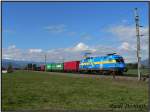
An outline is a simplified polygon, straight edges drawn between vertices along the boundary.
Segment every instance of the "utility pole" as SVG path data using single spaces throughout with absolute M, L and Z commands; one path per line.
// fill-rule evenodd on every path
M 46 70 L 46 60 L 47 56 L 46 58 L 46 52 L 45 55 L 45 72 Z
M 138 68 L 138 80 L 142 79 L 141 78 L 141 73 L 140 69 L 141 65 L 141 58 L 140 45 L 140 38 L 139 27 L 143 27 L 139 25 L 139 19 L 138 10 L 139 9 L 135 8 L 135 16 L 136 30 L 137 44 L 137 54 Z
M 149 59 L 150 57 L 150 35 L 149 33 L 148 39 L 149 37 Z M 150 58 L 148 63 L 148 67 L 149 71 L 148 69 L 149 72 L 149 78 L 150 76 Z M 150 101 L 149 99 L 148 106 L 148 111 L 150 112 Z M 149 84 L 149 91 L 148 92 L 149 94 L 148 94 L 150 98 L 150 83 Z M 150 1 L 148 5 L 149 7 L 149 12 L 150 10 Z M 148 17 L 150 17 L 150 14 L 148 12 Z M 150 33 L 150 28 L 149 27 L 149 31 Z M 148 80 L 150 81 L 150 79 Z

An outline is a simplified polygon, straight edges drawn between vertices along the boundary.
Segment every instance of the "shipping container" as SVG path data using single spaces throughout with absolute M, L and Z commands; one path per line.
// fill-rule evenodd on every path
M 78 72 L 79 68 L 79 65 L 80 61 L 71 61 L 67 62 L 64 62 L 64 71 L 67 72 Z
M 45 71 L 45 65 L 40 65 L 40 67 L 41 71 Z
M 32 64 L 32 70 L 34 70 L 35 71 L 37 67 L 37 65 L 36 64 Z
M 32 70 L 32 63 L 29 63 L 27 66 L 27 70 Z
M 51 71 L 52 67 L 52 64 L 46 64 L 46 68 L 45 66 L 46 71 Z
M 27 69 L 30 70 L 36 70 L 36 64 L 29 63 L 27 66 Z
M 51 70 L 54 71 L 63 71 L 64 65 L 63 67 L 63 63 L 52 63 L 51 66 Z
M 37 68 L 36 66 L 36 71 L 41 71 L 41 67 L 39 65 Z

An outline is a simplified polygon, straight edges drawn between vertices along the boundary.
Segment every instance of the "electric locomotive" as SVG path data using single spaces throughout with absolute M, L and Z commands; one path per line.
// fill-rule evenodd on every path
M 111 54 L 109 54 L 105 56 L 97 57 L 86 57 L 86 58 L 81 60 L 79 66 L 79 71 L 82 72 L 96 72 L 102 74 L 113 74 L 111 73 L 120 74 L 124 74 L 122 73 L 127 71 L 126 67 L 126 63 L 125 65 L 124 60 L 122 56 L 118 55 L 115 53 Z

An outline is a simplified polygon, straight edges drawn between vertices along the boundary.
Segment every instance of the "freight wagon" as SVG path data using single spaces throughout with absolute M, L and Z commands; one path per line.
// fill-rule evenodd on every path
M 27 66 L 27 70 L 32 70 L 32 63 L 29 63 Z
M 41 71 L 41 67 L 39 66 L 37 66 L 36 69 L 36 71 Z
M 27 69 L 30 70 L 36 70 L 37 65 L 35 64 L 30 63 L 27 65 Z
M 64 69 L 64 64 L 62 63 L 52 63 L 51 70 L 52 71 L 63 71 Z
M 41 71 L 45 71 L 45 65 L 40 65 L 40 67 Z
M 64 62 L 64 72 L 78 72 L 79 70 L 79 65 L 80 61 L 67 61 L 69 62 Z
M 47 64 L 45 65 L 46 67 L 45 66 L 46 71 L 51 71 L 52 65 L 53 64 Z
M 64 70 L 64 64 L 62 63 L 52 63 L 50 64 L 46 64 L 46 71 L 60 71 L 60 72 Z

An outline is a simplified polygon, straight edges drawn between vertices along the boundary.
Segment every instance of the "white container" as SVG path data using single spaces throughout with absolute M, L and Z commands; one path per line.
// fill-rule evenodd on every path
M 7 70 L 2 70 L 2 73 L 7 73 Z

